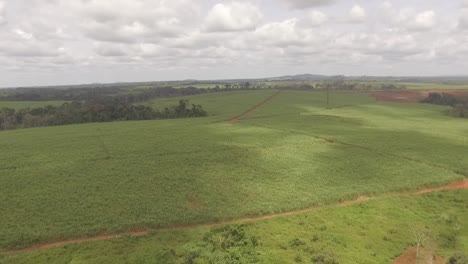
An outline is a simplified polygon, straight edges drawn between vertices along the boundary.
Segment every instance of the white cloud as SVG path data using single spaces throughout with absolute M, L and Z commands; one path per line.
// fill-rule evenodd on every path
M 199 9 L 192 1 L 186 0 L 175 0 L 171 1 L 159 0 L 140 0 L 136 1 L 118 0 L 90 0 L 88 1 L 73 1 L 67 5 L 73 10 L 78 10 L 81 16 L 76 18 L 83 20 L 81 24 L 86 35 L 96 40 L 114 42 L 157 42 L 164 38 L 174 38 L 186 32 L 192 28 L 199 15 Z
M 0 1 L 0 26 L 6 23 L 7 22 L 6 19 L 6 3 L 2 1 Z
M 270 44 L 281 46 L 299 45 L 303 45 L 305 40 L 305 35 L 297 28 L 298 20 L 299 19 L 293 18 L 280 22 L 268 23 L 259 28 L 255 32 L 255 34 L 260 40 Z
M 436 25 L 435 16 L 435 12 L 431 10 L 424 11 L 416 13 L 411 9 L 403 9 L 398 12 L 396 18 L 396 22 L 402 27 L 411 30 L 423 31 L 432 29 Z
M 360 1 L 350 10 L 348 1 L 274 0 L 270 1 L 250 0 L 219 1 L 215 6 L 212 0 L 79 0 L 0 0 L 0 16 L 4 21 L 0 28 L 0 75 L 0 87 L 7 83 L 22 83 L 24 79 L 35 81 L 38 72 L 65 72 L 70 69 L 68 80 L 79 82 L 85 78 L 94 82 L 102 81 L 102 75 L 125 81 L 144 79 L 172 78 L 176 79 L 187 78 L 234 77 L 247 77 L 260 68 L 261 75 L 274 75 L 275 69 L 307 71 L 311 69 L 324 69 L 331 74 L 341 74 L 345 71 L 375 74 L 381 65 L 393 66 L 405 74 L 416 73 L 422 68 L 429 67 L 436 69 L 442 64 L 460 63 L 453 71 L 468 68 L 468 36 L 468 8 L 457 10 L 451 7 L 434 4 L 433 11 L 424 9 L 418 2 L 404 4 L 400 1 L 378 1 L 377 5 L 368 1 Z M 15 79 L 6 73 L 12 68 L 28 77 Z M 345 65 L 363 63 L 363 67 Z M 445 70 L 442 74 L 452 74 L 455 72 Z M 413 63 L 411 67 L 405 67 L 404 63 Z M 161 75 L 155 75 L 155 71 L 162 71 Z M 419 61 L 425 62 L 416 67 Z
M 425 11 L 418 14 L 416 16 L 414 19 L 414 23 L 413 26 L 417 29 L 431 29 L 435 24 L 435 12 L 431 10 L 429 11 Z
M 462 8 L 468 8 L 468 0 L 464 0 L 462 4 Z
M 468 29 L 468 8 L 463 10 L 460 17 L 458 21 L 458 26 L 457 26 L 459 29 L 466 30 Z
M 336 1 L 334 0 L 283 0 L 285 1 L 293 8 L 301 9 L 302 8 L 309 8 L 313 7 L 329 5 L 334 3 Z
M 258 8 L 252 4 L 247 2 L 230 2 L 232 3 L 224 4 L 220 3 L 215 5 L 211 10 L 208 15 L 205 21 L 205 29 L 210 32 L 246 31 L 255 29 L 260 21 L 262 15 Z
M 365 9 L 358 5 L 356 5 L 352 7 L 349 13 L 350 17 L 350 20 L 353 22 L 364 22 L 366 19 L 366 13 Z
M 301 21 L 304 26 L 318 26 L 322 25 L 326 22 L 328 21 L 328 16 L 322 12 L 314 10 L 308 12 L 304 19 Z

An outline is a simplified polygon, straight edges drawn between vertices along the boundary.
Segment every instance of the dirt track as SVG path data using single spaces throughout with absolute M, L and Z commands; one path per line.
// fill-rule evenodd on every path
M 213 227 L 230 224 L 240 224 L 272 219 L 280 217 L 296 215 L 298 214 L 315 211 L 324 208 L 332 206 L 317 207 L 283 213 L 260 216 L 256 217 L 251 217 L 228 221 L 207 224 L 183 226 L 175 226 L 161 229 L 132 232 L 121 234 L 114 234 L 70 240 L 42 244 L 18 250 L 9 250 L 3 252 L 12 254 L 21 252 L 44 249 L 58 246 L 88 242 L 93 241 L 99 241 L 119 238 L 126 235 L 135 236 L 143 236 L 149 234 L 152 230 L 153 232 L 162 231 L 188 230 L 202 227 Z M 418 195 L 447 190 L 464 189 L 468 189 L 468 180 L 463 180 L 465 181 L 450 184 L 446 186 L 437 188 L 423 189 L 413 193 L 409 193 L 409 194 Z M 356 199 L 340 203 L 333 206 L 349 206 L 367 201 L 372 199 L 366 196 L 358 196 Z M 398 195 L 409 195 L 406 193 L 401 193 Z
M 244 117 L 250 114 L 255 111 L 264 106 L 274 99 L 277 96 L 282 92 L 280 91 L 277 92 L 260 103 L 249 109 L 243 113 L 228 120 L 229 122 L 233 123 L 238 122 L 241 117 Z

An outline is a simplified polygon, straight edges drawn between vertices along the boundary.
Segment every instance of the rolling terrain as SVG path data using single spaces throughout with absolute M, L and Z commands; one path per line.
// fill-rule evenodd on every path
M 185 97 L 192 103 L 203 105 L 209 117 L 189 119 L 101 123 L 0 131 L 0 160 L 0 209 L 5 213 L 0 219 L 0 248 L 5 250 L 25 248 L 39 244 L 92 236 L 224 222 L 241 218 L 275 214 L 335 204 L 362 196 L 370 197 L 416 191 L 426 187 L 437 187 L 464 180 L 468 175 L 468 122 L 444 114 L 448 107 L 410 103 L 378 102 L 364 92 L 333 92 L 328 107 L 325 92 L 259 90 L 207 94 Z M 447 207 L 447 211 L 461 219 L 466 216 L 466 211 L 457 212 L 467 202 L 466 191 L 452 191 L 440 195 L 434 194 L 418 197 L 389 198 L 370 202 L 368 212 L 360 205 L 338 209 L 328 208 L 321 214 L 348 215 L 353 219 L 336 225 L 350 224 L 354 233 L 348 239 L 355 239 L 357 222 L 362 226 L 371 225 L 369 218 L 371 214 L 398 230 L 410 227 L 386 218 L 402 202 L 421 214 L 409 217 L 412 222 L 424 221 L 436 227 L 438 220 L 422 218 L 425 213 L 434 214 L 436 209 Z M 144 238 L 122 238 L 114 242 L 94 242 L 93 250 L 115 250 L 135 240 L 135 248 L 146 252 L 148 246 L 167 243 L 172 249 L 198 239 L 207 227 L 191 231 L 173 231 Z M 246 227 L 253 235 L 266 238 L 260 246 L 266 250 L 275 241 L 304 240 L 307 234 L 286 225 L 291 221 L 298 225 L 302 217 L 318 217 L 309 212 Z M 389 246 L 378 244 L 375 249 L 368 249 L 363 239 L 348 250 L 336 253 L 336 259 L 357 258 L 360 251 L 370 254 L 368 263 L 381 263 L 399 255 L 411 242 L 402 232 Z M 69 256 L 67 246 L 40 253 L 22 253 L 15 257 L 5 255 L 1 260 L 24 263 L 54 255 L 65 261 Z M 313 258 L 303 253 L 307 244 L 298 243 L 298 249 L 290 250 L 291 246 L 273 250 L 271 258 L 262 259 L 264 263 L 272 263 L 276 260 L 292 261 L 298 254 L 301 258 Z M 145 104 L 160 109 L 182 98 L 156 99 Z M 265 234 L 270 227 L 295 231 L 280 239 Z M 465 228 L 461 244 L 442 253 L 446 256 L 467 245 Z M 72 246 L 73 255 L 87 248 L 86 244 Z M 321 228 L 313 220 L 304 224 L 308 229 Z M 333 248 L 337 246 L 332 234 L 325 243 Z M 386 214 L 376 214 L 373 207 L 385 207 Z M 407 215 L 406 207 L 396 210 L 400 216 Z M 379 255 L 386 246 L 393 248 L 387 254 Z M 282 250 L 289 252 L 282 257 L 273 257 Z M 426 208 L 431 200 L 438 208 Z M 91 263 L 99 263 L 99 259 L 89 256 Z M 369 217 L 358 220 L 360 212 Z M 114 253 L 110 253 L 104 261 L 110 261 Z

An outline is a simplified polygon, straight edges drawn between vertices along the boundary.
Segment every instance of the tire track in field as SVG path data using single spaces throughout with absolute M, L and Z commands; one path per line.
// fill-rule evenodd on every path
M 210 228 L 224 225 L 235 224 L 241 224 L 261 221 L 273 219 L 281 217 L 297 215 L 303 213 L 311 212 L 326 208 L 341 207 L 349 206 L 362 203 L 379 197 L 375 197 L 371 198 L 366 196 L 358 196 L 356 199 L 342 202 L 337 204 L 315 207 L 292 211 L 274 214 L 252 217 L 247 217 L 234 220 L 223 221 L 212 223 L 194 225 L 180 226 L 174 226 L 165 228 L 131 232 L 120 234 L 113 234 L 90 237 L 61 241 L 50 243 L 40 244 L 26 248 L 14 250 L 8 250 L 0 251 L 0 253 L 14 254 L 18 253 L 38 250 L 67 245 L 96 241 L 101 241 L 120 238 L 126 236 L 144 236 L 154 232 L 174 231 L 185 230 L 190 230 L 198 228 Z M 382 197 L 393 197 L 409 195 L 419 195 L 442 191 L 464 189 L 468 189 L 468 178 L 463 181 L 453 183 L 442 187 L 422 189 L 415 192 L 403 192 L 392 194 L 382 195 Z
M 231 118 L 228 120 L 227 121 L 231 123 L 235 123 L 239 121 L 239 119 L 250 114 L 255 111 L 269 103 L 271 101 L 281 93 L 281 91 L 279 91 L 274 94 L 270 96 L 260 103 L 254 106 L 241 114 Z
M 328 143 L 336 143 L 345 146 L 352 147 L 369 151 L 374 153 L 378 155 L 398 158 L 409 161 L 421 164 L 427 166 L 440 169 L 444 169 L 452 172 L 463 177 L 467 177 L 468 175 L 456 170 L 441 165 L 410 157 L 387 152 L 383 152 L 376 149 L 370 147 L 337 140 L 303 132 L 297 131 L 296 130 L 282 129 L 274 127 L 249 123 L 248 125 L 253 126 L 275 130 L 294 134 L 301 135 L 324 141 Z

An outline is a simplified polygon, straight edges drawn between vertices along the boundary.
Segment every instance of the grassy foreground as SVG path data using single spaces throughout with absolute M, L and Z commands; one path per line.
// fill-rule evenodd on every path
M 424 229 L 430 238 L 426 240 L 426 248 L 433 246 L 435 253 L 447 258 L 458 252 L 468 252 L 468 208 L 468 190 L 461 190 L 428 194 L 421 196 L 382 198 L 347 207 L 328 207 L 312 212 L 289 216 L 237 226 L 233 225 L 214 228 L 199 228 L 188 231 L 176 231 L 156 232 L 144 237 L 125 237 L 113 240 L 71 245 L 10 255 L 0 255 L 0 263 L 22 264 L 31 263 L 116 263 L 181 263 L 343 263 L 387 263 L 404 252 L 406 248 L 414 245 L 413 231 Z
M 468 173 L 468 124 L 465 120 L 448 117 L 443 113 L 444 107 L 416 104 L 388 104 L 376 103 L 364 94 L 343 92 L 332 95 L 332 109 L 325 109 L 325 93 L 284 91 L 267 105 L 236 123 L 224 121 L 241 113 L 272 95 L 276 91 L 252 91 L 201 95 L 190 97 L 191 102 L 202 105 L 212 115 L 206 118 L 154 121 L 102 123 L 5 131 L 0 132 L 0 211 L 0 248 L 21 248 L 39 243 L 125 231 L 212 222 L 249 216 L 275 213 L 333 203 L 354 198 L 361 194 L 370 195 L 418 189 L 425 186 L 437 186 L 463 179 Z M 162 100 L 158 106 L 180 98 Z

